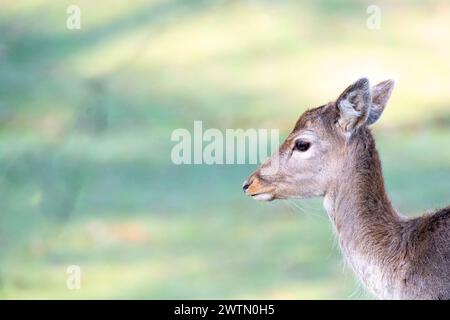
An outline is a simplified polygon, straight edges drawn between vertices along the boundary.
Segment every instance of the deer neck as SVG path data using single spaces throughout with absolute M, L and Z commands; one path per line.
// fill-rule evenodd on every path
M 364 144 L 360 151 L 354 150 L 358 156 L 345 162 L 344 166 L 338 169 L 342 174 L 330 187 L 325 196 L 324 205 L 336 230 L 343 253 L 354 271 L 372 292 L 379 297 L 394 297 L 396 290 L 391 270 L 396 270 L 398 251 L 401 245 L 401 219 L 392 206 L 385 191 L 380 161 L 372 139 Z M 386 290 L 386 286 L 393 290 Z

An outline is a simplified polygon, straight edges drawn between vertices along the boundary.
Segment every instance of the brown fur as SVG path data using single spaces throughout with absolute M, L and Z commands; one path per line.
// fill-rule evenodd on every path
M 325 196 L 325 206 L 336 230 L 343 253 L 357 275 L 373 294 L 380 298 L 401 299 L 450 299 L 450 207 L 412 219 L 406 218 L 398 214 L 389 201 L 384 185 L 381 164 L 372 134 L 366 124 L 375 122 L 379 118 L 393 88 L 393 82 L 384 82 L 373 88 L 373 104 L 381 101 L 372 112 L 370 102 L 362 102 L 370 97 L 367 79 L 361 79 L 350 87 L 334 102 L 306 112 L 299 118 L 292 132 L 275 155 L 264 164 L 249 179 L 248 195 L 258 195 L 268 193 L 262 200 L 269 200 L 294 197 L 301 198 L 316 196 Z M 313 132 L 312 144 L 314 148 L 308 158 L 306 152 L 298 156 L 293 149 L 293 143 L 306 132 Z M 279 169 L 275 174 L 265 175 L 264 169 L 273 165 L 275 157 L 279 163 Z M 349 93 L 353 100 L 342 102 Z M 350 104 L 356 110 L 345 110 Z

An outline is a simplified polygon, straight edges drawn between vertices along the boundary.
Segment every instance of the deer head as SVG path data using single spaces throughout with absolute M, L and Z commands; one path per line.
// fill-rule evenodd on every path
M 394 84 L 393 80 L 388 80 L 371 87 L 367 78 L 361 78 L 351 85 L 340 95 L 336 101 L 307 111 L 299 118 L 294 128 L 278 150 L 245 181 L 243 188 L 245 193 L 255 199 L 269 201 L 274 199 L 297 198 L 303 198 L 326 195 L 329 186 L 336 182 L 340 174 L 348 166 L 355 165 L 355 146 L 361 142 L 360 137 L 365 134 L 370 134 L 367 127 L 376 122 L 380 117 L 391 94 Z

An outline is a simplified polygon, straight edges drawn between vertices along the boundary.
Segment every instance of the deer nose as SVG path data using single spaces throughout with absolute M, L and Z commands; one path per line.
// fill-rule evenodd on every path
M 246 193 L 250 185 L 250 183 L 248 183 L 247 179 L 245 182 L 244 180 L 243 189 L 244 193 Z

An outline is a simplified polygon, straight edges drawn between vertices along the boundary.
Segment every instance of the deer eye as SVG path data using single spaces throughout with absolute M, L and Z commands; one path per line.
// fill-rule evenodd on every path
M 303 152 L 307 151 L 310 147 L 312 145 L 308 142 L 300 139 L 295 142 L 295 149 L 299 151 Z

